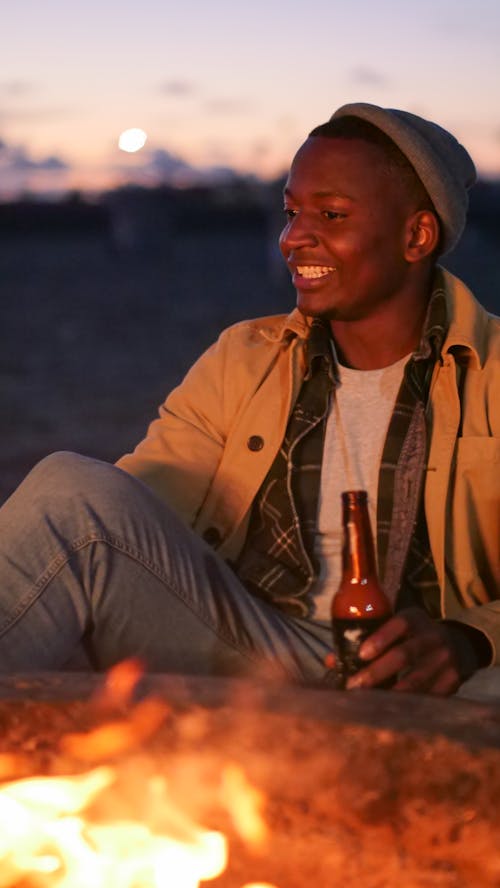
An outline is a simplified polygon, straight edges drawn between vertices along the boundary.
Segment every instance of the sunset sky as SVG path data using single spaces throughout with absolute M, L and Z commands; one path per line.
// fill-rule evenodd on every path
M 192 168 L 229 167 L 267 177 L 281 173 L 310 128 L 328 118 L 333 110 L 344 102 L 363 101 L 411 110 L 435 120 L 452 130 L 471 152 L 482 175 L 500 176 L 500 4 L 495 0 L 420 0 L 417 5 L 398 0 L 245 0 L 141 0 L 137 3 L 126 0 L 10 0 L 0 5 L 0 200 L 29 189 L 57 190 L 68 188 L 100 189 L 132 179 L 151 184 L 169 176 L 188 177 Z M 145 147 L 134 155 L 119 150 L 117 140 L 122 130 L 140 126 L 148 135 Z

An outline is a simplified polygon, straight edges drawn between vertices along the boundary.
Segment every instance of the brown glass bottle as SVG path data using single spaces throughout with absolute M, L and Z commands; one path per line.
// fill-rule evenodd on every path
M 381 586 L 377 576 L 374 547 L 368 511 L 366 490 L 342 492 L 343 539 L 342 562 L 342 577 L 337 591 L 333 599 L 331 608 L 334 648 L 338 664 L 341 685 L 367 663 L 359 659 L 359 650 L 364 640 L 392 615 L 392 607 Z

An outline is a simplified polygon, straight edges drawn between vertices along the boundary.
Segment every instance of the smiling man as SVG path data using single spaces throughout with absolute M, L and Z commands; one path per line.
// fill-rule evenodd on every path
M 349 687 L 392 684 L 396 689 L 450 695 L 479 668 L 500 662 L 500 323 L 479 305 L 465 286 L 437 264 L 438 257 L 453 248 L 462 233 L 475 168 L 466 150 L 442 127 L 406 112 L 353 103 L 311 133 L 293 160 L 284 193 L 286 222 L 279 242 L 297 292 L 297 308 L 289 315 L 247 321 L 226 330 L 167 399 L 143 441 L 115 467 L 71 454 L 55 454 L 38 465 L 0 512 L 0 669 L 64 668 L 78 651 L 93 668 L 103 669 L 125 656 L 141 656 L 150 670 L 247 675 L 272 674 L 292 681 L 319 684 L 331 681 L 325 662 L 331 643 L 329 608 L 340 578 L 340 492 L 355 488 L 367 489 L 380 578 L 396 612 L 361 648 L 366 667 L 350 680 Z
M 422 189 L 408 187 L 396 166 L 391 170 L 383 146 L 366 141 L 371 129 L 358 123 L 348 126 L 344 122 L 319 127 L 300 149 L 293 162 L 285 189 L 285 211 L 289 221 L 280 238 L 282 253 L 292 273 L 292 279 L 297 291 L 297 306 L 304 316 L 322 317 L 330 321 L 337 349 L 358 349 L 366 341 L 365 355 L 346 355 L 347 364 L 367 370 L 384 366 L 412 351 L 419 343 L 428 301 L 432 261 L 439 239 L 439 221 Z M 345 134 L 358 133 L 354 138 Z

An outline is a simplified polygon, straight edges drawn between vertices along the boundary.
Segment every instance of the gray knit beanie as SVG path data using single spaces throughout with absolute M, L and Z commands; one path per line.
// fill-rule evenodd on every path
M 429 195 L 440 219 L 442 231 L 440 253 L 450 252 L 458 241 L 464 229 L 468 204 L 468 189 L 475 183 L 477 176 L 474 164 L 469 154 L 453 135 L 438 125 L 406 111 L 382 108 L 368 103 L 353 103 L 344 105 L 334 112 L 331 119 L 351 116 L 368 121 L 389 136 L 411 163 Z

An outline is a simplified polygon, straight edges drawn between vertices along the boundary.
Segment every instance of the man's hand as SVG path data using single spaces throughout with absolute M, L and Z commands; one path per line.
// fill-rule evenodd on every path
M 461 683 L 458 660 L 454 648 L 451 635 L 446 626 L 431 619 L 422 609 L 408 608 L 397 613 L 365 641 L 360 650 L 360 656 L 368 665 L 347 680 L 346 689 L 376 687 L 386 681 L 395 681 L 391 689 L 409 692 L 420 692 L 444 696 L 454 693 Z

